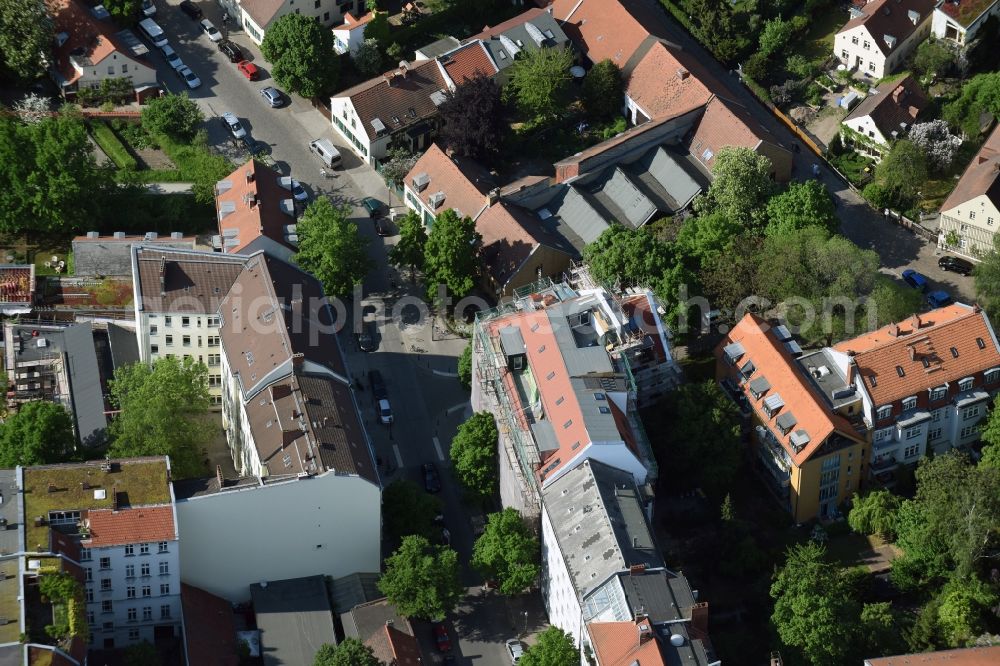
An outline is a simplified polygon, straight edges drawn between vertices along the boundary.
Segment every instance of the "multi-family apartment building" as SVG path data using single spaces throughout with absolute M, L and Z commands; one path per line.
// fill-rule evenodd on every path
M 632 474 L 590 458 L 579 463 L 543 490 L 542 527 L 543 596 L 550 622 L 570 634 L 581 649 L 581 664 L 589 663 L 587 657 L 593 654 L 603 666 L 631 663 L 642 653 L 642 664 L 681 663 L 708 666 L 712 648 L 707 639 L 708 605 L 698 600 L 686 577 L 666 569 L 647 522 L 651 509 L 651 497 L 643 495 Z M 621 661 L 622 652 L 633 657 L 631 661 Z M 625 645 L 615 643 L 623 638 Z
M 19 499 L 23 504 L 24 549 L 28 552 L 28 570 L 44 568 L 55 560 L 74 563 L 81 571 L 85 590 L 86 618 L 92 648 L 121 648 L 141 641 L 156 642 L 181 637 L 180 567 L 177 523 L 168 457 L 149 457 L 18 468 Z
M 591 283 L 585 271 L 575 272 L 575 287 L 569 282 L 556 284 L 546 279 L 517 291 L 514 301 L 480 315 L 475 323 L 472 404 L 477 411 L 487 410 L 495 415 L 500 433 L 499 452 L 501 496 L 504 506 L 513 506 L 527 515 L 539 515 L 541 490 L 584 459 L 595 459 L 631 473 L 639 485 L 656 479 L 656 464 L 636 408 L 639 402 L 676 385 L 678 370 L 671 356 L 668 333 L 659 318 L 655 296 L 647 290 L 630 290 L 623 296 Z M 649 372 L 648 378 L 637 382 L 636 374 Z
M 222 408 L 222 363 L 218 308 L 240 273 L 245 257 L 202 251 L 172 249 L 135 244 L 131 253 L 136 329 L 140 359 L 147 364 L 164 357 L 192 358 L 208 367 L 208 389 L 213 406 Z
M 898 69 L 913 50 L 930 34 L 933 10 L 940 0 L 876 0 L 856 9 L 856 13 L 836 34 L 833 47 L 834 55 L 851 70 L 856 70 L 876 79 L 881 79 Z
M 297 211 L 293 192 L 294 182 L 290 176 L 284 176 L 255 159 L 251 159 L 216 184 L 214 188 L 219 234 L 212 237 L 213 248 L 224 253 L 251 254 L 258 250 L 264 250 L 283 260 L 290 260 L 296 249 L 298 240 L 296 229 Z
M 938 243 L 939 247 L 972 259 L 978 259 L 984 254 L 994 249 L 994 241 L 1000 220 L 1000 126 L 992 131 L 992 133 L 968 166 L 949 196 L 942 205 L 940 213 Z

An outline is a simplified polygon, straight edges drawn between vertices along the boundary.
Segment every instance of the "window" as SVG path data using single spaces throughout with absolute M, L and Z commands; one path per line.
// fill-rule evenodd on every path
M 181 321 L 182 325 L 182 327 L 189 327 L 190 325 L 190 317 L 187 316 L 183 316 Z
M 133 622 L 137 621 L 138 612 L 136 608 L 129 608 L 127 612 L 127 618 L 129 622 Z
M 905 398 L 902 402 L 902 407 L 903 411 L 908 411 L 916 408 L 917 404 L 917 398 L 912 396 Z
M 172 317 L 168 315 L 164 317 L 164 322 L 166 326 L 171 326 L 172 324 Z
M 870 49 L 870 42 L 866 40 L 863 43 L 863 47 L 866 51 Z M 872 68 L 874 68 L 874 64 L 872 61 Z
M 141 575 L 144 576 L 149 576 L 150 574 L 150 565 L 148 562 L 144 562 L 141 566 Z
M 127 565 L 126 566 L 126 578 L 134 578 L 135 576 L 135 566 L 131 564 Z
M 129 544 L 124 546 L 124 550 L 125 556 L 133 556 L 134 554 L 134 546 L 133 544 Z
M 87 610 L 86 614 L 88 625 L 93 626 L 95 626 L 95 617 L 93 611 L 92 611 Z
M 136 590 L 135 586 L 129 585 L 131 586 L 127 586 L 127 597 L 128 599 L 132 599 L 136 598 Z
M 102 613 L 113 613 L 113 603 L 111 599 L 107 599 L 101 601 L 102 609 Z
M 142 588 L 142 597 L 150 597 L 151 595 L 151 587 L 148 585 L 143 585 Z
M 208 354 L 208 366 L 216 366 L 220 365 L 221 360 L 221 356 L 218 354 Z
M 161 619 L 169 619 L 171 616 L 170 609 L 170 605 L 160 605 L 160 615 Z
M 219 336 L 209 336 L 207 340 L 207 346 L 211 347 L 215 347 L 219 346 L 220 342 Z
M 939 427 L 929 430 L 928 437 L 929 440 L 936 440 L 940 438 L 942 433 L 942 428 Z
M 107 621 L 102 623 L 102 631 L 109 632 L 114 632 L 114 622 L 110 621 Z
M 841 55 L 842 59 L 847 60 L 849 59 L 849 55 L 847 50 L 843 49 L 841 53 Z
M 1000 377 L 1000 368 L 993 368 L 988 370 L 984 374 L 984 379 L 986 383 L 993 383 L 997 381 L 998 377 Z
M 934 410 L 932 413 L 932 422 L 939 422 L 941 418 L 941 415 L 943 410 L 941 409 L 937 409 L 939 410 Z
M 852 44 L 856 45 L 859 43 L 859 39 L 857 35 L 853 35 L 855 36 L 852 36 Z
M 207 319 L 207 326 L 214 327 L 219 327 L 219 318 L 216 316 L 208 316 Z
M 921 427 L 919 426 L 906 429 L 904 433 L 904 439 L 908 440 L 913 439 L 919 436 L 921 432 Z
M 114 65 L 109 65 L 107 69 L 108 69 L 108 75 L 112 77 L 115 73 Z
M 978 431 L 978 426 L 973 425 L 971 426 L 967 426 L 962 428 L 960 432 L 960 438 L 965 438 L 977 433 Z
M 93 603 L 94 599 L 94 595 L 93 590 L 88 586 L 85 591 L 85 598 L 87 603 Z
M 209 375 L 208 380 L 208 387 L 217 387 L 221 386 L 221 375 L 213 374 L 214 375 Z
M 158 354 L 158 345 L 153 343 L 150 347 L 151 354 L 156 355 L 154 354 Z
M 87 582 L 89 582 L 93 580 L 93 570 L 89 568 L 86 569 L 86 574 L 85 578 Z
M 330 20 L 330 14 L 329 12 L 325 12 L 323 16 L 323 21 L 326 22 Z
M 154 336 L 158 334 L 158 327 L 154 325 L 150 327 L 150 336 Z
M 171 335 L 166 335 L 165 338 L 165 345 L 168 346 L 172 346 L 173 344 L 173 336 Z
M 143 607 L 143 621 L 152 621 L 152 607 Z
M 159 562 L 159 575 L 169 575 L 169 563 L 165 561 Z
M 943 398 L 947 395 L 947 386 L 942 386 L 940 387 L 932 388 L 930 391 L 930 398 L 932 401 L 939 400 Z
M 973 386 L 973 378 L 970 377 L 959 380 L 958 385 L 960 391 L 966 391 L 970 390 Z
M 91 561 L 91 552 L 89 548 L 81 548 L 80 561 L 83 562 Z
M 100 582 L 100 586 L 102 591 L 109 591 L 112 589 L 111 580 L 110 578 L 102 578 Z
M 875 431 L 873 438 L 876 443 L 889 439 L 892 437 L 893 428 L 889 427 L 890 428 L 885 428 Z
M 314 8 L 320 8 L 321 0 L 315 0 L 314 4 Z
M 186 335 L 182 336 L 182 342 L 183 346 L 188 347 L 192 346 L 191 345 L 191 336 L 189 335 Z
M 100 570 L 106 570 L 110 569 L 110 557 L 101 557 L 99 562 Z
M 148 543 L 142 543 L 144 544 L 140 544 L 140 555 L 148 555 L 150 552 L 150 544 Z
M 988 217 L 987 219 L 987 223 L 990 227 L 991 226 L 994 224 L 994 218 L 992 217 Z
M 975 218 L 975 212 L 971 211 L 969 211 L 969 218 L 970 220 L 974 220 Z
M 876 68 L 874 60 L 869 63 L 869 70 L 874 72 Z
M 962 420 L 968 420 L 979 416 L 980 412 L 980 405 L 976 405 L 966 408 L 963 412 Z
M 879 407 L 876 414 L 876 418 L 879 420 L 885 419 L 890 417 L 892 413 L 892 405 L 887 405 L 885 406 Z
M 140 637 L 139 629 L 135 628 L 130 628 L 128 632 L 128 639 L 131 641 L 138 641 Z
M 164 553 L 168 552 L 168 542 L 164 541 L 160 541 L 162 542 L 158 542 L 158 553 Z
M 167 583 L 160 583 L 160 596 L 170 595 L 170 585 Z

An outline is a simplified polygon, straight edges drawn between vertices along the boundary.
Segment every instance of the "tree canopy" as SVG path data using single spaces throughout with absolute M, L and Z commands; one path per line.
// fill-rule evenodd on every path
M 755 220 L 755 213 L 764 207 L 774 190 L 774 185 L 770 175 L 773 168 L 768 158 L 744 147 L 726 147 L 719 150 L 712 168 L 713 180 L 706 195 L 695 201 L 700 213 L 718 210 L 745 227 L 749 227 Z
M 141 0 L 102 0 L 102 3 L 110 14 L 120 26 L 127 26 L 135 20 L 139 15 L 142 5 Z
M 571 75 L 569 71 L 574 61 L 573 50 L 566 48 L 546 48 L 522 52 L 510 69 L 510 78 L 503 90 L 504 98 L 515 102 L 521 113 L 541 123 L 556 116 L 565 108 L 571 84 Z
M 444 123 L 440 131 L 440 139 L 454 154 L 482 160 L 492 157 L 499 151 L 502 139 L 503 111 L 499 87 L 491 77 L 479 75 L 459 85 L 454 92 L 448 92 L 446 101 L 438 108 Z
M 186 91 L 179 94 L 170 94 L 151 99 L 143 107 L 141 113 L 143 128 L 154 134 L 163 134 L 183 140 L 190 140 L 194 135 L 204 120 L 204 116 L 196 103 L 189 98 Z
M 143 641 L 130 645 L 125 648 L 123 657 L 125 666 L 160 666 L 163 660 L 155 647 L 147 641 Z
M 590 117 L 594 119 L 604 119 L 621 114 L 624 95 L 624 82 L 620 67 L 610 59 L 604 59 L 593 66 L 584 79 L 582 89 L 582 97 L 585 109 Z
M 810 180 L 805 182 L 794 182 L 789 185 L 788 189 L 772 196 L 766 205 L 767 223 L 764 233 L 770 235 L 785 233 L 792 230 L 813 226 L 824 228 L 832 234 L 838 230 L 839 224 L 832 198 L 824 185 L 817 180 Z
M 519 666 L 566 666 L 579 662 L 579 655 L 572 636 L 556 626 L 551 626 L 537 636 L 537 642 L 526 650 L 520 660 Z
M 435 519 L 442 511 L 442 503 L 440 499 L 423 491 L 417 484 L 408 480 L 398 479 L 385 488 L 382 495 L 384 527 L 386 534 L 392 538 L 398 539 L 411 534 L 423 536 L 430 539 L 435 535 Z
M 398 550 L 385 561 L 385 571 L 378 583 L 379 589 L 404 617 L 432 620 L 440 619 L 453 610 L 464 591 L 458 577 L 459 569 L 457 554 L 448 547 L 432 545 L 425 537 L 412 535 L 404 537 Z
M 490 412 L 478 412 L 461 424 L 451 443 L 450 454 L 455 476 L 471 494 L 481 497 L 488 497 L 495 491 L 497 478 L 497 459 L 498 431 L 493 416 Z
M 337 81 L 339 60 L 334 56 L 332 32 L 317 21 L 303 14 L 283 14 L 268 27 L 261 45 L 262 54 L 272 63 L 271 74 L 279 86 L 308 98 L 316 97 L 334 91 Z
M 54 39 L 53 24 L 43 0 L 0 0 L 0 71 L 5 77 L 20 83 L 26 83 L 36 80 L 45 74 L 46 64 Z
M 896 516 L 901 503 L 900 498 L 887 490 L 879 489 L 871 492 L 863 496 L 855 494 L 852 500 L 852 507 L 848 516 L 848 523 L 854 531 L 864 534 L 875 534 L 890 541 L 895 535 Z
M 951 49 L 946 46 L 939 40 L 931 36 L 920 44 L 916 50 L 913 61 L 913 68 L 925 76 L 941 77 L 947 74 L 955 62 L 955 56 Z
M 109 428 L 112 439 L 110 454 L 115 457 L 170 455 L 172 475 L 175 479 L 195 477 L 205 473 L 201 460 L 201 452 L 217 428 L 208 417 L 210 402 L 207 384 L 207 367 L 189 357 L 183 359 L 164 357 L 151 364 L 137 363 L 119 367 L 110 383 L 110 402 L 119 411 Z
M 314 275 L 323 284 L 327 297 L 349 298 L 355 285 L 359 285 L 372 266 L 372 262 L 367 253 L 368 240 L 359 234 L 357 224 L 349 219 L 350 209 L 345 206 L 335 207 L 326 196 L 313 201 L 298 220 L 299 250 L 294 259 L 300 266 Z
M 452 298 L 462 298 L 473 289 L 478 268 L 475 251 L 480 239 L 473 220 L 469 216 L 461 217 L 449 207 L 437 216 L 426 241 L 424 267 L 428 298 L 435 301 L 438 299 L 438 286 L 444 285 Z
M 916 124 L 911 127 L 908 136 L 909 140 L 924 151 L 928 166 L 937 173 L 943 173 L 951 166 L 963 141 L 950 133 L 948 123 L 940 118 L 930 121 Z
M 410 268 L 411 276 L 411 281 L 415 281 L 415 274 L 418 269 L 422 269 L 424 265 L 428 235 L 418 213 L 408 209 L 406 214 L 398 222 L 399 239 L 390 252 L 390 261 L 397 266 L 406 266 Z
M 470 390 L 472 381 L 472 361 L 473 343 L 470 341 L 463 351 L 458 361 L 457 372 L 459 381 L 466 390 Z
M 539 542 L 516 509 L 508 507 L 501 512 L 490 514 L 483 534 L 476 540 L 473 551 L 472 564 L 489 580 L 499 581 L 499 589 L 502 594 L 511 595 L 526 591 L 536 580 L 540 573 L 540 547 Z
M 378 41 L 373 38 L 366 38 L 359 46 L 353 57 L 357 69 L 363 74 L 369 77 L 373 77 L 379 74 L 383 71 L 383 65 L 384 57 Z
M 328 644 L 323 644 L 317 652 L 312 666 L 383 666 L 381 662 L 375 657 L 373 650 L 360 640 L 352 637 L 346 637 L 338 645 Z
M 42 400 L 28 402 L 21 405 L 16 413 L 8 417 L 0 427 L 0 467 L 11 468 L 18 466 L 41 465 L 59 462 L 66 453 L 76 447 L 71 416 L 60 404 Z
M 976 75 L 964 83 L 959 97 L 943 107 L 942 116 L 949 124 L 970 138 L 979 137 L 981 125 L 981 117 L 983 113 L 988 113 L 996 117 L 1000 116 L 1000 72 L 990 72 Z

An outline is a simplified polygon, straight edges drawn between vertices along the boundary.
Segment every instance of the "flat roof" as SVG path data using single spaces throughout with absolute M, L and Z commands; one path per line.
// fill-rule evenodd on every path
M 261 646 L 265 666 L 312 666 L 317 650 L 325 643 L 336 644 L 335 628 L 324 576 L 314 576 L 251 584 L 250 591 L 258 627 L 261 633 Z

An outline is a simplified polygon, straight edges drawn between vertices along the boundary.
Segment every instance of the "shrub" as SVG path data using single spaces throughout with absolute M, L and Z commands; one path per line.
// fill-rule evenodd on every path
M 757 81 L 763 80 L 767 75 L 769 66 L 767 56 L 762 53 L 758 52 L 750 56 L 742 68 L 743 75 Z
M 135 159 L 129 152 L 127 148 L 118 138 L 108 125 L 99 120 L 95 120 L 89 125 L 95 141 L 119 169 L 137 169 L 137 163 Z
M 881 209 L 892 207 L 896 203 L 895 198 L 890 190 L 879 184 L 874 182 L 869 184 L 862 190 L 862 196 L 876 208 Z

